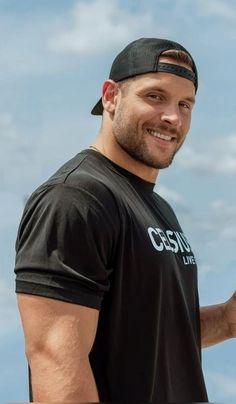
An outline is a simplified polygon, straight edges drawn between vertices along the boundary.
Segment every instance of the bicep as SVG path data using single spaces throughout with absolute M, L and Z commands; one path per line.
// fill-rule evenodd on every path
M 17 296 L 18 305 L 22 322 L 25 337 L 26 353 L 29 360 L 40 352 L 44 352 L 50 356 L 72 356 L 72 360 L 75 353 L 78 356 L 87 356 L 92 348 L 96 333 L 99 311 L 89 307 L 44 297 L 27 294 L 18 293 Z

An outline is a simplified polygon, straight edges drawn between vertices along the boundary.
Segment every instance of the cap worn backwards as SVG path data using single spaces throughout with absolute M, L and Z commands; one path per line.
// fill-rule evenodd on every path
M 183 77 L 193 82 L 196 92 L 198 85 L 198 77 L 196 65 L 191 55 L 183 46 L 176 42 L 164 39 L 156 38 L 141 38 L 130 43 L 116 56 L 111 67 L 109 78 L 117 82 L 139 75 L 152 72 L 166 72 Z M 159 63 L 159 58 L 161 54 L 168 50 L 178 50 L 183 51 L 188 54 L 192 62 L 193 68 L 191 70 L 177 64 L 169 63 Z M 91 112 L 94 115 L 102 115 L 103 111 L 102 98 L 98 102 L 94 107 Z

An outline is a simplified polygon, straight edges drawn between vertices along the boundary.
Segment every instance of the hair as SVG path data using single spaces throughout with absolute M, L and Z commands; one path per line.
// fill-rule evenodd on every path
M 181 50 L 168 50 L 161 53 L 160 57 L 164 56 L 179 63 L 183 63 L 185 64 L 192 69 L 193 69 L 193 62 L 189 54 Z
M 120 90 L 123 96 L 126 96 L 128 92 L 129 84 L 136 79 L 137 76 L 133 76 L 135 77 L 131 77 L 127 79 L 122 80 L 118 82 L 117 81 L 118 87 Z

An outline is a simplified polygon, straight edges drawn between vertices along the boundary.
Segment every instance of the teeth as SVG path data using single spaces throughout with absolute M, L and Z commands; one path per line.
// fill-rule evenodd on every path
M 169 141 L 173 138 L 171 136 L 165 135 L 163 134 L 150 129 L 148 129 L 148 132 L 155 137 L 168 141 Z

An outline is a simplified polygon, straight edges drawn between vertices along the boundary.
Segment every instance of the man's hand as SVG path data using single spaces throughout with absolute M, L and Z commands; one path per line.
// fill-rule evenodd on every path
M 90 365 L 88 356 L 93 344 L 96 333 L 98 317 L 98 310 L 53 299 L 25 294 L 18 294 L 17 296 L 25 337 L 26 353 L 31 371 L 33 398 L 33 402 L 99 402 L 96 385 Z
M 225 320 L 228 325 L 229 333 L 229 338 L 236 337 L 236 291 L 235 291 L 231 298 L 225 303 L 225 311 L 224 309 Z
M 236 337 L 236 293 L 235 291 L 231 298 L 224 303 L 216 305 L 207 306 L 200 309 L 201 331 L 201 339 L 202 347 L 207 347 L 223 341 L 230 338 Z

